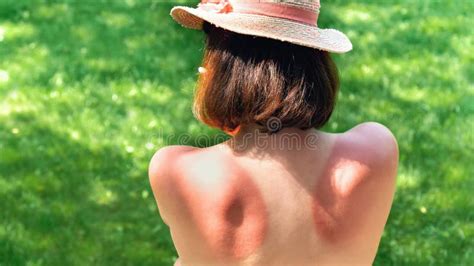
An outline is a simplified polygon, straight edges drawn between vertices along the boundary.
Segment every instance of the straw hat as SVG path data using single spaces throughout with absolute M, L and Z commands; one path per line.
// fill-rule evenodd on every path
M 320 7 L 320 0 L 202 0 L 196 8 L 181 6 L 177 6 L 172 9 L 170 15 L 180 24 L 185 27 L 193 29 L 202 29 L 203 21 L 206 21 L 227 30 L 242 34 L 271 38 L 321 50 L 337 53 L 344 53 L 352 50 L 352 44 L 346 35 L 338 30 L 330 29 L 319 29 L 317 23 Z

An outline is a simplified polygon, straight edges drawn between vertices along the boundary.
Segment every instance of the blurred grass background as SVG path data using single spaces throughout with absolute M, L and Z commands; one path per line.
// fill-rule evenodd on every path
M 145 0 L 66 0 L 62 1 L 0 0 L 0 265 L 170 265 L 176 255 L 167 229 L 159 218 L 148 183 L 147 170 L 149 160 L 157 148 L 176 142 L 179 134 L 192 136 L 184 141 L 191 145 L 196 144 L 195 136 L 217 133 L 196 122 L 191 113 L 192 94 L 202 53 L 203 33 L 183 29 L 172 21 L 168 13 L 173 4 L 168 2 Z M 337 28 L 347 33 L 354 43 L 354 49 L 351 53 L 335 56 L 341 71 L 342 85 L 336 112 L 325 129 L 332 132 L 344 131 L 363 121 L 378 121 L 388 126 L 398 138 L 400 149 L 400 164 L 397 195 L 374 265 L 474 265 L 474 85 L 474 18 L 473 1 L 352 0 L 323 1 L 320 26 Z M 194 6 L 196 1 L 180 2 Z

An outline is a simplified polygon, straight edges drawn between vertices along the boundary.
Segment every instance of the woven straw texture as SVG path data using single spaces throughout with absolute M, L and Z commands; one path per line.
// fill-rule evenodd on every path
M 204 20 L 218 27 L 241 34 L 257 36 L 269 38 L 292 43 L 299 45 L 335 53 L 344 53 L 352 50 L 352 44 L 345 34 L 337 30 L 331 29 L 321 29 L 316 26 L 308 25 L 285 19 L 259 15 L 235 13 L 219 13 L 209 12 L 204 10 L 182 6 L 177 6 L 172 9 L 170 13 L 174 20 L 186 28 L 195 29 L 201 29 Z M 319 5 L 309 7 L 317 12 Z M 288 5 L 294 3 L 284 3 Z

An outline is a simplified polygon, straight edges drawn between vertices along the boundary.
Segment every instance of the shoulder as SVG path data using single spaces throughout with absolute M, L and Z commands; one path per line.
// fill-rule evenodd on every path
M 165 222 L 166 214 L 169 211 L 170 205 L 173 205 L 177 198 L 176 198 L 179 193 L 177 193 L 176 180 L 177 172 L 179 169 L 179 160 L 186 154 L 198 150 L 198 148 L 187 146 L 168 146 L 162 148 L 155 152 L 149 163 L 148 174 L 151 187 L 153 193 L 160 213 L 160 215 Z
M 164 147 L 155 152 L 153 156 L 150 161 L 148 170 L 150 181 L 160 181 L 156 179 L 162 178 L 167 175 L 171 173 L 171 171 L 176 164 L 176 160 L 186 153 L 198 149 L 190 146 L 182 146 L 175 145 Z
M 363 169 L 363 180 L 375 182 L 380 184 L 383 183 L 387 185 L 387 189 L 393 186 L 397 174 L 399 154 L 397 141 L 393 133 L 385 126 L 376 122 L 366 122 L 358 125 L 341 134 L 336 134 L 336 137 L 332 156 L 333 162 L 339 162 L 339 165 L 343 164 L 348 165 L 359 165 L 358 169 Z
M 341 137 L 342 143 L 349 144 L 353 151 L 357 153 L 361 160 L 373 167 L 388 167 L 390 168 L 397 167 L 399 153 L 397 140 L 391 130 L 382 124 L 375 122 L 366 122 L 358 125 L 345 132 Z
M 336 134 L 331 159 L 331 169 L 334 173 L 331 177 L 331 184 L 337 193 L 341 206 L 346 206 L 340 212 L 344 220 L 351 221 L 343 224 L 346 233 L 345 237 L 354 244 L 353 250 L 363 254 L 375 254 L 385 224 L 389 213 L 395 190 L 396 179 L 398 164 L 398 145 L 393 133 L 384 125 L 374 122 L 367 122 L 358 125 L 340 134 Z
M 389 148 L 397 149 L 397 142 L 395 137 L 391 130 L 384 125 L 380 123 L 376 122 L 364 122 L 352 128 L 345 133 L 348 135 L 352 135 L 357 136 L 369 142 L 373 142 L 377 144 L 381 144 Z
M 224 188 L 227 183 L 226 176 L 233 171 L 231 160 L 217 149 L 201 148 L 186 146 L 170 146 L 159 149 L 154 155 L 149 164 L 149 178 L 151 187 L 162 219 L 168 224 L 174 222 L 169 217 L 177 215 L 187 209 L 192 208 L 188 205 L 195 197 L 209 194 L 213 195 Z
M 199 148 L 188 146 L 169 146 L 159 149 L 154 155 L 149 164 L 149 177 L 153 189 L 157 191 L 164 189 L 179 176 L 183 182 L 197 182 L 201 179 L 209 180 L 212 176 L 224 173 L 228 171 L 230 166 L 233 165 L 231 160 L 217 148 Z

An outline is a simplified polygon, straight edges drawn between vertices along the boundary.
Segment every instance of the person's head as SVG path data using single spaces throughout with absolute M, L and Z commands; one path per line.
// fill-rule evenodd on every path
M 259 124 L 264 132 L 274 132 L 286 127 L 294 127 L 302 129 L 320 128 L 329 120 L 335 105 L 339 82 L 337 69 L 328 52 L 267 38 L 239 34 L 216 27 L 206 21 L 202 27 L 206 35 L 206 46 L 202 66 L 207 70 L 200 75 L 194 103 L 194 113 L 200 120 L 209 125 L 229 132 L 240 126 Z M 269 129 L 266 125 L 270 119 L 278 119 L 279 127 Z

